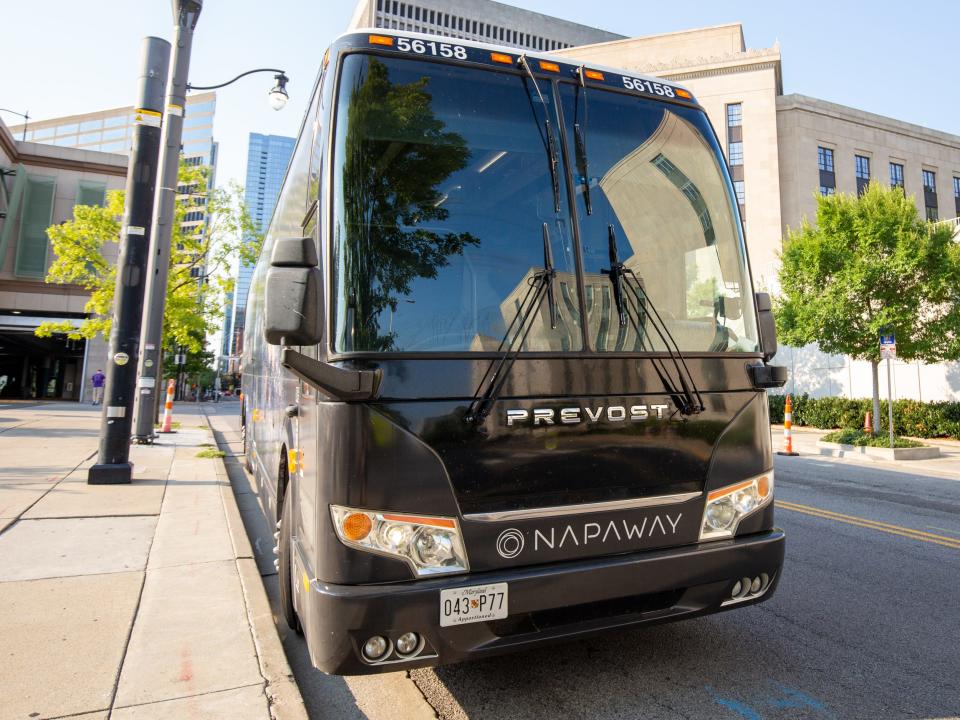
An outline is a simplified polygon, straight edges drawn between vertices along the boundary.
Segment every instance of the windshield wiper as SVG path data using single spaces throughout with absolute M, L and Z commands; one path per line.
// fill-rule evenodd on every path
M 464 418 L 467 423 L 480 425 L 488 415 L 504 384 L 511 368 L 533 325 L 530 319 L 536 316 L 545 297 L 548 301 L 551 329 L 557 329 L 557 309 L 553 287 L 556 274 L 553 264 L 553 257 L 547 222 L 542 224 L 544 255 L 544 263 L 543 270 L 535 273 L 531 279 L 530 285 L 499 345 L 497 351 L 503 353 L 489 365 L 480 382 Z
M 636 274 L 619 261 L 614 225 L 608 224 L 608 253 L 611 266 L 609 270 L 600 270 L 610 277 L 621 326 L 625 326 L 627 318 L 625 298 L 623 291 L 624 285 L 631 291 L 626 297 L 631 301 L 629 317 L 642 344 L 646 342 L 646 332 L 639 326 L 638 317 L 645 325 L 648 320 L 667 350 L 682 388 L 682 400 L 677 403 L 680 412 L 685 415 L 699 414 L 705 410 L 701 394 L 677 344 Z M 681 393 L 676 391 L 668 374 L 659 359 L 652 359 L 658 374 L 672 396 L 676 399 L 681 397 Z M 628 283 L 628 277 L 634 281 Z
M 585 137 L 588 124 L 588 112 L 587 91 L 585 83 L 584 66 L 582 65 L 577 69 L 583 100 L 583 128 L 575 117 L 574 128 L 577 173 L 583 178 L 583 196 L 587 214 L 592 216 L 592 205 L 590 193 L 590 181 L 588 171 L 588 160 Z
M 546 138 L 545 143 L 550 169 L 554 201 L 555 212 L 559 213 L 561 209 L 560 204 L 560 184 L 558 167 L 559 163 L 555 137 L 553 132 L 545 99 L 540 90 L 539 85 L 530 67 L 525 55 L 521 54 L 518 59 L 518 64 L 524 69 L 531 80 L 539 98 L 543 109 L 545 133 Z

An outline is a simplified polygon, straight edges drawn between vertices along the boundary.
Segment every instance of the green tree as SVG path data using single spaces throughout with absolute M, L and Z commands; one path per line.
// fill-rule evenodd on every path
M 780 284 L 783 292 L 775 304 L 778 334 L 785 343 L 796 346 L 816 342 L 822 350 L 872 362 L 874 432 L 879 432 L 879 335 L 883 332 L 895 332 L 899 359 L 935 362 L 960 358 L 960 247 L 952 241 L 952 228 L 920 220 L 913 196 L 906 197 L 901 190 L 872 182 L 861 197 L 842 194 L 817 198 L 816 226 L 804 221 L 799 230 L 788 232 L 781 256 Z
M 163 345 L 166 352 L 183 345 L 190 354 L 203 352 L 205 338 L 220 326 L 225 305 L 225 295 L 232 290 L 234 281 L 230 271 L 237 256 L 245 263 L 255 262 L 262 241 L 242 201 L 242 189 L 235 184 L 222 188 L 209 188 L 207 168 L 189 167 L 181 162 L 178 180 L 179 199 L 176 205 L 165 311 Z M 108 192 L 106 206 L 75 206 L 72 220 L 51 227 L 47 230 L 55 257 L 46 277 L 47 283 L 79 285 L 91 293 L 85 309 L 89 316 L 77 328 L 66 322 L 44 322 L 35 330 L 38 337 L 65 334 L 72 339 L 91 339 L 99 334 L 108 339 L 112 320 L 117 265 L 106 257 L 116 257 L 117 250 L 109 250 L 110 244 L 118 244 L 124 205 L 124 191 Z M 182 227 L 187 213 L 202 207 L 206 210 L 207 226 L 195 226 L 195 233 Z

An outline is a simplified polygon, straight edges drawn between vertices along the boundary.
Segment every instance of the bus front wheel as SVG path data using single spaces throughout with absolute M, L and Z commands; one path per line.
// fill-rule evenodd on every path
M 279 599 L 282 612 L 288 626 L 295 632 L 302 635 L 303 630 L 293 602 L 293 571 L 291 541 L 292 527 L 292 520 L 291 483 L 287 481 L 284 493 L 281 517 L 278 556 Z

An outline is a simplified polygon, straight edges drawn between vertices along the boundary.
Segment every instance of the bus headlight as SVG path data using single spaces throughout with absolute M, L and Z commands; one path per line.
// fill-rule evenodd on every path
M 705 506 L 699 540 L 712 540 L 732 537 L 735 533 L 738 525 L 741 520 L 769 503 L 773 496 L 774 471 L 770 470 L 766 473 L 734 484 L 710 491 Z
M 407 515 L 355 509 L 341 506 L 331 505 L 332 520 L 339 539 L 347 546 L 405 560 L 417 576 L 426 576 L 467 571 L 469 566 L 457 520 L 453 518 Z

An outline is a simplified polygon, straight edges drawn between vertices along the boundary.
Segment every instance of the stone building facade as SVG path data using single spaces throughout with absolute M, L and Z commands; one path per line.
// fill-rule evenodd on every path
M 68 320 L 79 324 L 86 315 L 87 292 L 79 286 L 47 284 L 43 281 L 53 258 L 46 232 L 48 226 L 70 220 L 75 204 L 103 204 L 107 190 L 123 190 L 127 171 L 127 155 L 84 150 L 17 140 L 0 120 L 0 386 L 0 400 L 29 398 L 82 400 L 90 396 L 90 377 L 97 368 L 104 368 L 108 349 L 101 338 L 90 342 L 68 340 L 62 336 L 38 339 L 33 332 L 42 321 Z

